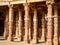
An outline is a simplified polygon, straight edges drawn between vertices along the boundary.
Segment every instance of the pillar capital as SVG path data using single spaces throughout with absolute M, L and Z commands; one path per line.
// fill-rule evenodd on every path
M 47 8 L 52 8 L 52 4 L 47 4 Z
M 54 4 L 54 0 L 47 0 L 46 3 L 47 4 Z
M 9 9 L 10 7 L 13 8 L 13 6 L 14 5 L 10 4 L 8 5 Z
M 24 5 L 23 3 L 24 9 L 25 10 L 29 10 L 29 3 L 25 3 Z
M 29 6 L 31 4 L 27 3 L 24 3 L 23 6 Z

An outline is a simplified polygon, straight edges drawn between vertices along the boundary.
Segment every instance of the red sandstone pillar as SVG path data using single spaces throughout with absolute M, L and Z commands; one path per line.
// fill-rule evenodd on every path
M 53 39 L 54 45 L 58 45 L 58 10 L 57 6 L 54 6 L 54 38 Z
M 47 16 L 48 16 L 47 23 L 47 40 L 46 45 L 52 45 L 52 27 L 53 29 L 52 24 L 52 17 L 51 19 L 52 15 L 52 4 L 47 4 L 47 8 L 48 6 L 47 11 L 48 11 Z
M 8 41 L 12 41 L 12 36 L 13 24 L 13 5 L 9 5 L 9 30 Z
M 34 13 L 33 20 L 33 25 L 34 31 L 32 43 L 37 43 L 37 38 L 38 40 L 37 35 L 38 26 L 37 22 L 38 24 L 37 13 L 37 9 L 34 9 Z
M 29 42 L 29 6 L 26 2 L 26 4 L 24 4 L 25 14 L 24 18 L 25 22 L 25 35 L 24 40 L 26 43 Z

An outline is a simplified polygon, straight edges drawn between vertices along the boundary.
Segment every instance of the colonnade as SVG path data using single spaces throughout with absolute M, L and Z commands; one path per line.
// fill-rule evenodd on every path
M 59 44 L 59 41 L 58 41 L 58 7 L 56 5 L 54 7 L 53 4 L 50 3 L 48 4 L 47 4 L 47 11 L 49 12 L 47 13 L 47 41 L 46 41 L 46 45 L 58 45 Z M 53 15 L 53 10 L 54 10 L 54 15 Z M 53 35 L 54 32 L 54 35 Z M 53 21 L 53 20 L 55 20 Z M 54 22 L 54 23 L 53 23 Z M 53 27 L 54 27 L 54 28 Z
M 52 9 L 53 8 L 53 5 L 52 4 L 47 4 L 47 38 L 45 37 L 45 16 L 44 16 L 44 12 L 43 12 L 43 16 L 42 16 L 42 36 L 41 36 L 41 40 L 46 42 L 46 45 L 53 45 L 54 42 L 54 45 L 58 45 L 58 9 L 57 6 L 54 6 L 54 24 L 52 22 L 53 22 L 52 18 L 53 19 L 52 16 L 53 16 Z M 31 30 L 30 29 L 31 27 L 30 27 L 30 15 L 29 15 L 29 10 L 31 9 L 29 8 L 29 4 L 27 3 L 26 4 L 23 4 L 24 7 L 25 15 L 24 15 L 24 29 L 25 29 L 24 41 L 27 43 L 27 42 L 30 42 L 31 39 L 31 32 L 30 32 Z M 9 24 L 8 29 L 9 30 L 8 38 L 7 39 L 8 41 L 12 41 L 13 40 L 13 35 L 12 35 L 13 33 L 12 32 L 13 31 L 13 16 L 15 15 L 13 14 L 13 5 L 9 5 L 8 7 L 9 7 L 9 14 L 8 14 L 9 16 L 8 16 L 8 19 L 9 19 L 8 24 Z M 34 9 L 34 15 L 33 15 L 33 30 L 34 30 L 34 33 L 33 33 L 33 40 L 32 40 L 32 43 L 37 43 L 38 42 L 38 37 L 37 34 L 38 34 L 38 17 L 37 17 L 37 9 Z M 21 9 L 18 9 L 19 12 L 18 12 L 18 30 L 16 31 L 17 33 L 16 36 L 20 42 L 22 40 L 22 24 L 23 24 L 23 22 L 22 22 L 22 13 L 21 13 Z M 4 37 L 6 37 L 6 29 L 4 33 Z M 53 25 L 54 25 L 54 36 L 53 36 Z M 45 41 L 45 38 L 47 41 Z M 7 15 L 6 16 L 7 16 Z M 6 17 L 7 18 L 7 17 Z

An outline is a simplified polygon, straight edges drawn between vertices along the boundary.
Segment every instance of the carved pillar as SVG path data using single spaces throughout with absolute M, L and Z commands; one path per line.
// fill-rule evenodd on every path
M 13 25 L 13 5 L 9 5 L 9 30 L 8 41 L 12 41 L 12 37 Z
M 47 4 L 47 8 L 48 6 L 47 11 L 48 11 L 47 16 L 48 16 L 47 23 L 47 40 L 46 45 L 52 45 L 52 27 L 53 29 L 52 24 L 53 24 L 52 21 L 52 17 L 51 19 L 52 15 L 52 4 Z
M 8 25 L 8 20 L 9 16 L 8 18 L 8 13 L 7 11 L 4 23 L 4 38 L 6 39 L 8 35 L 8 28 L 9 30 Z
M 25 42 L 29 42 L 29 6 L 26 2 L 26 4 L 24 4 L 25 14 L 24 21 L 25 19 L 25 35 L 24 40 Z
M 19 30 L 18 34 L 19 32 L 18 39 L 20 42 L 22 39 L 22 12 L 19 8 L 18 13 L 19 17 L 18 22 L 18 26 Z
M 18 15 L 16 13 L 16 38 L 18 38 L 19 34 L 18 22 Z
M 58 10 L 57 6 L 54 6 L 54 18 L 55 16 L 54 21 L 54 38 L 53 39 L 54 45 L 58 45 Z
M 42 31 L 41 42 L 44 42 L 45 40 L 45 16 L 43 11 L 42 20 Z
M 38 40 L 37 35 L 38 26 L 37 22 L 38 24 L 37 13 L 37 9 L 34 9 L 34 13 L 33 20 L 33 25 L 34 31 L 33 38 L 32 42 L 33 41 L 32 43 L 37 43 L 37 38 Z
M 31 41 L 31 18 L 30 16 L 29 27 L 29 41 Z

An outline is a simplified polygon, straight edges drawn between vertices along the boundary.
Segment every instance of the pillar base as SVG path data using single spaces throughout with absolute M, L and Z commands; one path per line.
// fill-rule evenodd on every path
M 52 41 L 47 39 L 48 41 L 47 40 L 46 45 L 53 45 Z
M 22 39 L 20 38 L 16 39 L 19 41 L 22 41 Z
M 34 44 L 38 43 L 38 41 L 33 39 L 33 40 L 30 42 Z
M 45 38 L 43 37 L 42 36 L 40 41 L 39 39 L 39 42 L 45 42 Z
M 5 39 L 7 39 L 7 36 L 4 36 Z
M 25 38 L 24 37 L 24 42 L 27 43 L 29 43 L 29 40 Z
M 15 41 L 19 41 L 20 43 L 21 40 L 17 38 L 18 39 L 13 40 Z
M 14 37 L 17 38 L 18 38 L 18 36 Z
M 29 41 L 28 40 L 24 40 L 25 43 L 29 43 Z
M 58 38 L 55 37 L 53 40 L 54 45 L 58 45 Z
M 8 37 L 7 41 L 11 42 L 12 40 L 13 42 L 13 39 L 9 37 Z

